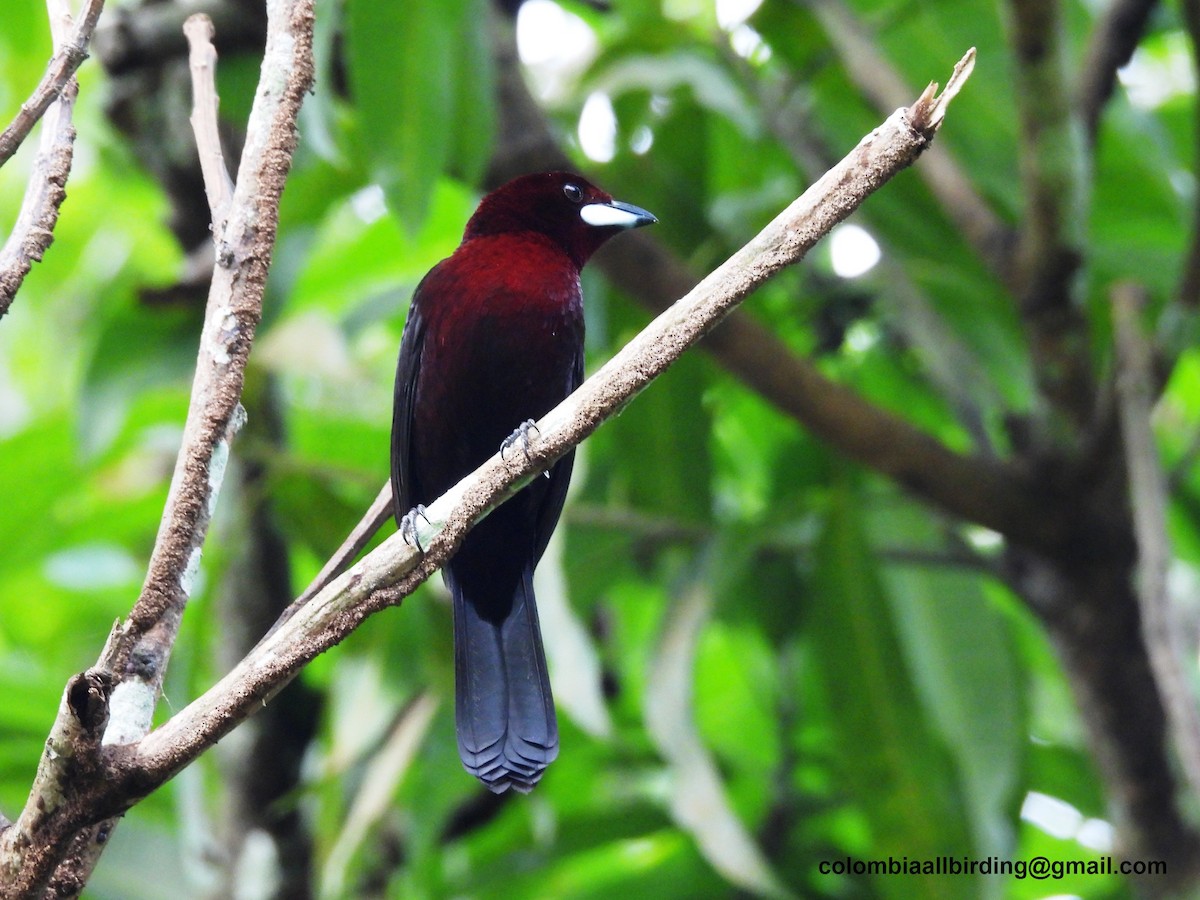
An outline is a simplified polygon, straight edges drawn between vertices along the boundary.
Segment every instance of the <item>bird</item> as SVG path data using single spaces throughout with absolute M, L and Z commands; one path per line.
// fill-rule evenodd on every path
M 414 292 L 401 340 L 394 395 L 390 465 L 395 515 L 402 532 L 413 535 L 422 509 L 496 453 L 521 448 L 527 454 L 535 422 L 582 383 L 584 370 L 584 319 L 580 272 L 593 253 L 615 234 L 658 221 L 647 210 L 618 200 L 575 173 L 557 171 L 523 175 L 487 194 L 467 222 L 460 245 L 426 274 Z M 453 607 L 456 734 L 462 765 L 492 792 L 530 792 L 559 752 L 558 730 L 533 588 L 533 575 L 562 511 L 574 460 L 570 452 L 476 525 L 441 570 Z

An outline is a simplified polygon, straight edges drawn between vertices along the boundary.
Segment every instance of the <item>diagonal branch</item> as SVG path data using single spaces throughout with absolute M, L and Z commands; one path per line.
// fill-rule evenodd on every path
M 71 118 L 79 86 L 72 74 L 86 55 L 83 51 L 102 6 L 102 0 L 92 0 L 72 34 L 66 35 L 72 21 L 67 0 L 47 0 L 51 31 L 56 51 L 42 84 L 51 82 L 54 90 L 39 91 L 24 105 L 16 120 L 0 137 L 0 165 L 13 154 L 39 118 L 44 120 L 38 148 L 19 215 L 11 233 L 0 252 L 0 318 L 6 314 L 33 263 L 41 260 L 52 242 L 59 209 L 65 198 L 65 185 L 71 170 L 75 133 Z M 65 69 L 55 64 L 74 59 L 70 48 L 80 47 L 77 61 Z
M 34 262 L 40 262 L 52 242 L 59 209 L 66 196 L 65 186 L 72 166 L 75 130 L 72 124 L 72 113 L 78 90 L 77 84 L 72 80 L 44 117 L 38 150 L 20 211 L 12 232 L 0 252 L 0 318 L 7 313 Z
M 21 107 L 14 119 L 0 135 L 0 166 L 4 165 L 16 152 L 37 122 L 68 87 L 80 65 L 88 56 L 87 47 L 104 4 L 104 0 L 88 0 L 70 36 L 55 37 L 55 51 L 41 81 L 31 96 Z
M 842 453 L 896 481 L 919 497 L 964 520 L 976 522 L 1031 546 L 1061 545 L 1070 526 L 1063 518 L 1047 511 L 1047 495 L 1030 481 L 1028 474 L 993 458 L 958 454 L 933 437 L 822 374 L 813 363 L 796 355 L 777 335 L 740 310 L 733 312 L 703 338 L 702 347 L 729 371 L 773 405 Z M 497 108 L 501 111 L 497 149 L 485 178 L 491 188 L 531 170 L 570 169 L 573 165 L 556 141 L 543 112 L 528 90 L 520 65 L 512 22 L 495 14 L 492 39 L 497 71 Z M 662 313 L 697 284 L 694 276 L 680 259 L 651 235 L 636 231 L 604 247 L 592 263 L 603 270 L 609 281 L 655 313 Z M 341 572 L 389 516 L 390 485 L 385 484 L 374 504 L 286 615 L 290 615 Z M 923 154 L 921 167 L 936 147 L 934 143 Z
M 201 170 L 209 203 L 214 232 L 221 232 L 232 201 L 233 185 L 226 167 L 221 143 L 218 116 L 219 99 L 216 92 L 215 77 L 217 54 L 212 42 L 215 33 L 212 19 L 204 13 L 191 15 L 185 22 L 183 28 L 189 44 L 189 65 L 192 76 L 194 104 L 191 121 L 195 135 Z

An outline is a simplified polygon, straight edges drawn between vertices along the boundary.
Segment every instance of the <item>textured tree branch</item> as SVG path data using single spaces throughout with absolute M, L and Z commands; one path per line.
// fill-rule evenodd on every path
M 38 896 L 79 831 L 126 808 L 101 778 L 85 778 L 84 761 L 101 772 L 100 757 L 122 754 L 113 749 L 137 742 L 148 732 L 170 652 L 199 562 L 201 548 L 224 473 L 231 438 L 241 423 L 240 397 L 246 360 L 261 311 L 262 297 L 277 225 L 278 207 L 296 141 L 295 121 L 302 101 L 312 84 L 312 0 L 270 0 L 268 34 L 262 77 L 252 110 L 238 179 L 226 221 L 216 237 L 218 261 L 211 288 L 183 442 L 145 584 L 128 620 L 116 629 L 95 670 L 112 679 L 113 687 L 99 759 L 90 746 L 79 746 L 77 754 L 67 756 L 50 748 L 41 763 L 50 772 L 72 767 L 65 796 L 49 798 L 35 789 L 17 822 L 0 836 L 0 898 Z M 77 712 L 65 703 L 54 729 L 70 735 Z M 49 799 L 53 814 L 44 814 Z
M 1133 284 L 1122 283 L 1111 291 L 1118 369 L 1116 385 L 1138 551 L 1138 597 L 1144 641 L 1184 773 L 1194 794 L 1200 797 L 1200 709 L 1187 672 L 1188 652 L 1181 643 L 1185 630 L 1180 624 L 1168 594 L 1167 577 L 1172 554 L 1167 529 L 1167 487 L 1151 425 L 1154 398 L 1158 393 L 1152 349 L 1142 330 L 1141 314 L 1148 302 L 1144 290 Z
M 19 215 L 12 232 L 0 252 L 0 318 L 6 314 L 33 263 L 41 260 L 52 241 L 59 208 L 65 198 L 65 186 L 72 164 L 75 133 L 72 123 L 72 113 L 79 85 L 72 74 L 86 54 L 82 54 L 43 105 L 40 93 L 22 107 L 22 112 L 5 133 L 12 132 L 10 156 L 40 117 L 44 120 L 37 153 Z M 47 6 L 56 53 L 46 77 L 56 70 L 55 61 L 61 60 L 59 51 L 67 41 L 79 39 L 80 29 L 87 26 L 82 38 L 84 47 L 92 28 L 84 18 L 68 40 L 71 18 L 66 0 L 48 0 Z M 98 14 L 101 3 L 95 1 L 85 11 L 85 15 Z M 0 135 L 0 150 L 3 146 L 4 135 Z
M 70 35 L 55 36 L 55 51 L 41 81 L 29 99 L 23 104 L 14 119 L 0 135 L 0 166 L 4 165 L 16 152 L 37 122 L 63 93 L 74 78 L 74 74 L 87 56 L 87 47 L 104 4 L 102 0 L 88 0 Z M 66 9 L 65 3 L 50 2 L 52 20 L 63 15 L 55 12 L 56 5 Z M 68 22 L 71 17 L 66 13 Z
M 223 231 L 225 218 L 232 200 L 233 184 L 225 164 L 218 121 L 218 99 L 215 83 L 217 53 L 212 41 L 215 32 L 211 18 L 204 14 L 196 14 L 186 19 L 183 29 L 189 45 L 189 65 L 192 76 L 194 104 L 191 121 L 196 140 L 199 159 L 209 203 L 214 234 Z
M 71 170 L 75 132 L 72 123 L 72 112 L 78 89 L 73 79 L 43 119 L 43 129 L 36 158 L 17 221 L 0 254 L 0 318 L 8 312 L 22 283 L 35 262 L 40 262 L 52 242 L 59 209 L 66 196 L 65 186 Z
M 702 346 L 744 383 L 839 451 L 897 481 L 918 496 L 959 517 L 982 524 L 1015 539 L 1036 546 L 1055 546 L 1071 539 L 1061 510 L 1048 509 L 1049 497 L 1021 471 L 990 458 L 957 454 L 924 432 L 824 376 L 811 362 L 795 355 L 783 341 L 746 314 L 736 310 L 703 339 Z M 521 72 L 512 25 L 497 15 L 492 39 L 497 66 L 500 139 L 486 177 L 492 188 L 529 170 L 571 168 L 572 164 L 557 143 Z M 603 248 L 595 259 L 610 281 L 656 313 L 664 311 L 696 285 L 695 278 L 680 260 L 651 235 L 636 231 Z M 387 518 L 391 487 L 385 484 L 372 507 L 296 603 L 304 603 L 345 568 Z

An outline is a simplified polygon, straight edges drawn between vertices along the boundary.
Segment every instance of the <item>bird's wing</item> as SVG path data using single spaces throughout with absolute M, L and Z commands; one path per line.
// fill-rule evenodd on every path
M 414 293 L 401 341 L 394 392 L 391 457 L 391 474 L 394 508 L 397 522 L 416 504 L 416 487 L 412 482 L 411 435 L 425 335 L 425 323 L 418 304 L 424 279 Z
M 570 482 L 574 459 L 574 449 L 557 462 L 549 472 L 549 483 L 542 501 L 538 510 L 534 536 L 535 540 L 534 565 L 539 560 L 544 552 L 562 511 Z M 584 377 L 584 353 L 581 345 L 574 362 L 564 396 L 571 393 L 582 384 Z

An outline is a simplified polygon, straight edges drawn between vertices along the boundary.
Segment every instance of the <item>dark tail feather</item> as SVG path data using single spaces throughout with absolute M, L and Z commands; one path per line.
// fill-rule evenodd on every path
M 460 586 L 450 578 L 454 604 L 456 683 L 456 723 L 459 748 L 464 767 L 497 794 L 510 788 L 523 793 L 529 792 L 558 753 L 557 725 L 534 599 L 531 573 L 526 571 L 517 587 L 508 616 L 496 623 L 481 617 L 475 604 L 464 598 Z

